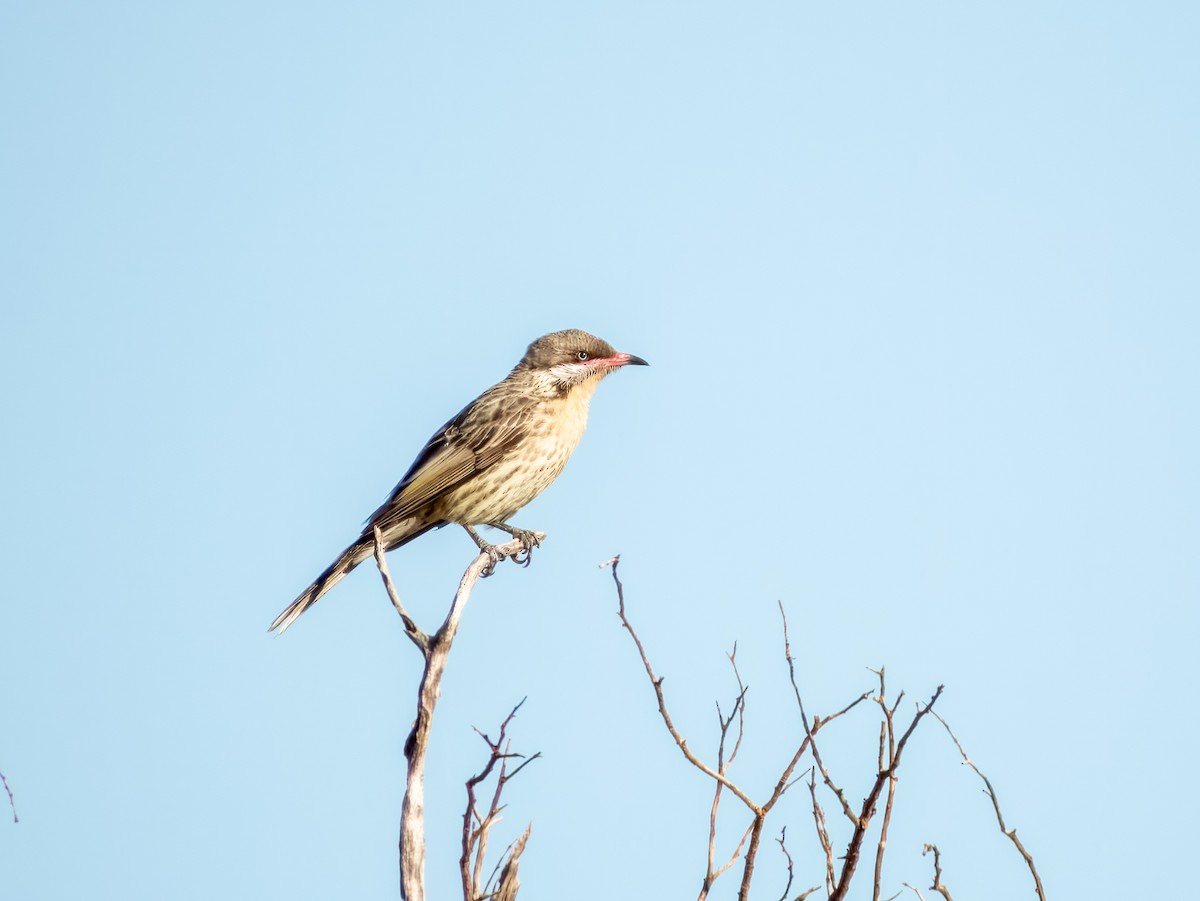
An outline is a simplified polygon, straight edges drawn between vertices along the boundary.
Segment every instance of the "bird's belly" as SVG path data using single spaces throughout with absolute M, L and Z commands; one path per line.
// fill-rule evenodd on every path
M 442 498 L 441 504 L 444 518 L 451 521 L 470 524 L 505 522 L 552 483 L 562 471 L 579 440 L 580 431 L 559 429 L 533 432 L 510 452 L 487 469 L 470 478 Z

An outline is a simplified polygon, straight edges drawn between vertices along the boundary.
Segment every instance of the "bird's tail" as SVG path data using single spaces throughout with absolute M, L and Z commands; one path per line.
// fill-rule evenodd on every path
M 348 548 L 303 592 L 278 616 L 269 628 L 269 631 L 284 632 L 294 621 L 359 564 L 373 554 L 373 536 L 363 536 Z

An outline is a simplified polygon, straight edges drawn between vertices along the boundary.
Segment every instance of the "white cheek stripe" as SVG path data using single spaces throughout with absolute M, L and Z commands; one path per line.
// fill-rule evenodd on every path
M 552 366 L 548 371 L 554 380 L 562 384 L 579 384 L 591 376 L 605 373 L 605 369 L 598 367 L 575 363 L 563 363 Z

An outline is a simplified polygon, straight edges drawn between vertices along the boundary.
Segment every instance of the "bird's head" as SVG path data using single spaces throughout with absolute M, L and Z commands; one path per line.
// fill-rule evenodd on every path
M 514 373 L 526 372 L 537 376 L 539 381 L 554 387 L 563 395 L 574 387 L 593 379 L 598 380 L 612 371 L 627 365 L 649 365 L 644 359 L 627 353 L 618 352 L 610 344 L 582 330 L 572 329 L 547 334 L 531 343 Z

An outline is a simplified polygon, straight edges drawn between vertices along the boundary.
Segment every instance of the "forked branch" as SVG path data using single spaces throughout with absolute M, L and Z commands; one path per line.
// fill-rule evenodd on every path
M 406 901 L 425 901 L 424 776 L 430 730 L 448 656 L 465 607 L 475 584 L 496 559 L 519 558 L 528 545 L 517 539 L 492 548 L 494 557 L 485 552 L 479 554 L 465 571 L 446 617 L 436 632 L 430 635 L 421 630 L 408 614 L 396 590 L 388 569 L 380 531 L 377 527 L 374 531 L 374 553 L 387 593 L 404 624 L 405 633 L 420 651 L 424 660 L 423 674 L 419 686 L 416 718 L 404 747 L 407 764 L 406 788 L 402 808 L 399 848 L 402 898 Z M 540 542 L 545 536 L 540 533 L 533 533 Z
M 466 781 L 467 804 L 464 812 L 460 864 L 464 901 L 481 901 L 489 896 L 489 890 L 499 869 L 501 886 L 505 884 L 506 873 L 511 891 L 515 893 L 515 876 L 520 857 L 531 830 L 531 824 L 520 839 L 511 846 L 501 860 L 503 869 L 498 865 L 485 885 L 482 879 L 482 871 L 490 830 L 501 818 L 502 805 L 501 800 L 505 785 L 527 765 L 541 756 L 539 752 L 527 758 L 512 752 L 507 735 L 507 728 L 524 702 L 523 698 L 501 724 L 498 738 L 494 741 L 486 734 L 475 730 L 489 747 L 490 756 L 482 771 Z M 498 765 L 499 770 L 495 787 L 486 813 L 481 814 L 476 803 L 476 788 L 490 776 Z M 509 760 L 520 759 L 521 763 L 510 772 L 508 768 Z
M 706 899 L 715 879 L 730 868 L 746 847 L 741 883 L 738 895 L 739 901 L 747 901 L 766 817 L 777 803 L 796 781 L 793 774 L 805 751 L 813 746 L 813 737 L 821 727 L 854 707 L 870 695 L 864 694 L 825 720 L 814 718 L 812 724 L 804 717 L 804 737 L 783 769 L 768 799 L 762 803 L 757 803 L 728 777 L 727 771 L 740 746 L 743 731 L 741 718 L 745 707 L 746 690 L 736 666 L 736 649 L 729 655 L 739 690 L 732 713 L 726 718 L 718 709 L 720 730 L 717 767 L 713 768 L 699 759 L 692 751 L 674 723 L 667 708 L 663 688 L 663 679 L 655 674 L 643 644 L 627 616 L 622 584 L 617 573 L 619 555 L 600 565 L 611 567 L 618 598 L 618 616 L 633 641 L 656 696 L 660 715 L 669 733 L 688 761 L 716 782 L 710 816 L 708 863 L 698 901 Z M 727 862 L 718 869 L 714 865 L 715 827 L 722 789 L 728 790 L 748 808 L 752 816 L 750 825 Z M 726 739 L 736 714 L 739 724 L 738 736 L 729 759 L 725 758 Z M 790 647 L 787 642 L 785 617 L 784 623 L 786 653 L 791 667 Z M 792 684 L 796 687 L 793 667 Z
M 729 778 L 729 769 L 743 742 L 747 692 L 736 663 L 737 645 L 729 656 L 738 690 L 728 716 L 717 706 L 720 735 L 715 768 L 697 757 L 673 721 L 666 703 L 662 677 L 656 675 L 644 645 L 627 616 L 623 585 L 618 575 L 619 555 L 600 565 L 611 568 L 618 600 L 618 617 L 633 642 L 656 697 L 659 714 L 669 734 L 688 762 L 715 781 L 710 811 L 707 865 L 698 901 L 705 901 L 714 881 L 742 857 L 744 864 L 738 900 L 747 900 L 766 817 L 788 789 L 807 774 L 813 820 L 824 859 L 824 882 L 828 901 L 844 901 L 863 854 L 864 842 L 882 802 L 883 809 L 874 856 L 873 901 L 880 901 L 883 894 L 883 864 L 897 792 L 898 773 L 907 744 L 926 714 L 933 714 L 949 732 L 964 760 L 983 780 L 1001 828 L 1019 850 L 1032 872 L 1040 901 L 1045 901 L 1040 878 L 1031 858 L 1012 829 L 1006 827 L 992 785 L 970 760 L 945 722 L 933 709 L 945 689 L 940 684 L 925 703 L 919 703 L 903 731 L 896 717 L 905 692 L 901 691 L 893 701 L 886 696 L 885 669 L 871 670 L 878 679 L 878 693 L 864 692 L 837 712 L 825 718 L 809 716 L 798 685 L 786 614 L 780 603 L 785 659 L 803 730 L 803 738 L 780 775 L 769 797 L 759 804 Z M 846 793 L 834 780 L 820 752 L 816 738 L 819 730 L 870 698 L 880 710 L 877 764 L 870 790 L 859 807 L 852 806 Z M 717 813 L 723 795 L 727 791 L 739 799 L 751 813 L 751 822 L 727 862 L 717 867 L 715 856 Z M 852 830 L 839 870 L 829 823 L 817 795 L 817 772 L 827 789 L 833 794 Z M 951 901 L 949 890 L 942 882 L 939 851 L 932 844 L 925 851 L 934 853 L 934 890 L 946 901 Z M 782 831 L 777 841 L 788 865 L 783 901 L 787 898 L 795 878 L 794 865 Z M 813 765 L 798 776 L 793 775 L 805 751 L 812 751 Z M 732 752 L 725 754 L 734 721 L 738 724 Z M 798 896 L 803 899 L 817 890 L 814 886 Z M 922 901 L 921 891 L 904 883 Z M 898 898 L 899 891 L 886 900 Z
M 895 746 L 895 752 L 887 768 L 879 772 L 857 818 L 857 822 L 845 856 L 840 877 L 834 891 L 830 896 L 830 901 L 841 901 L 846 895 L 850 886 L 850 882 L 859 861 L 863 840 L 877 806 L 884 784 L 894 777 L 900 764 L 903 751 L 909 739 L 924 716 L 929 713 L 943 691 L 944 686 L 939 685 L 928 703 L 923 706 L 918 705 L 918 711 Z

